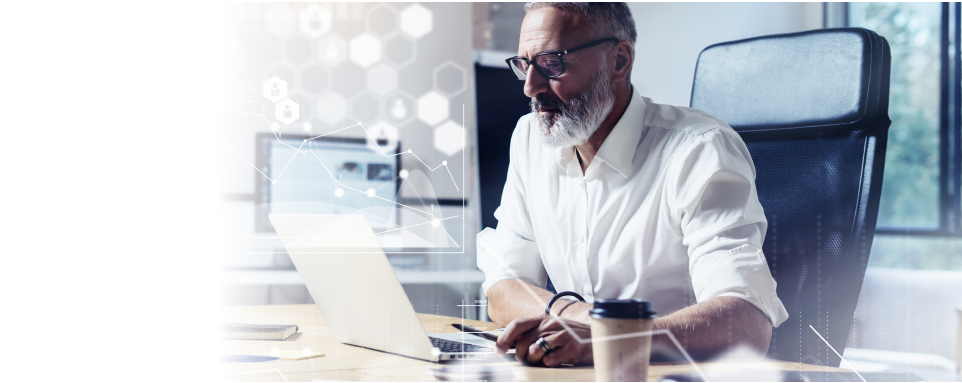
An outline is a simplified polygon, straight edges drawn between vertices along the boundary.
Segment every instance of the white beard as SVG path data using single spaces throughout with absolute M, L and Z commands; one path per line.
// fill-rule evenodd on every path
M 581 145 L 587 142 L 613 108 L 615 99 L 605 72 L 607 68 L 603 58 L 602 63 L 587 89 L 566 104 L 558 99 L 548 100 L 532 98 L 531 103 L 532 112 L 537 113 L 539 108 L 547 106 L 560 110 L 544 116 L 538 116 L 540 131 L 545 145 L 552 147 L 567 147 Z

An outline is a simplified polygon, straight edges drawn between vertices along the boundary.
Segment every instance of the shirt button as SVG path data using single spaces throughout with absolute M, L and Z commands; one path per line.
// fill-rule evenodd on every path
M 584 243 L 584 237 L 582 234 L 580 237 L 579 235 L 578 242 L 580 243 Z

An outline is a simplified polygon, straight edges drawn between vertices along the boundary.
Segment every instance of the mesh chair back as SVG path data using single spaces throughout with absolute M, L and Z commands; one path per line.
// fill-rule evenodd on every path
M 690 105 L 728 122 L 744 139 L 755 164 L 758 195 L 769 223 L 763 247 L 780 297 L 791 318 L 774 330 L 768 356 L 775 359 L 838 367 L 841 359 L 812 331 L 812 327 L 840 353 L 844 351 L 865 271 L 876 224 L 889 119 L 888 106 L 890 51 L 884 38 L 869 30 L 858 28 L 839 28 L 760 37 L 712 45 L 701 52 L 697 64 Z

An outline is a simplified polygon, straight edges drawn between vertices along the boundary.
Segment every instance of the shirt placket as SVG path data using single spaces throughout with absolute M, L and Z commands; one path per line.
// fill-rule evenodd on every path
M 583 283 L 581 287 L 582 293 L 586 299 L 593 300 L 593 289 L 589 274 L 587 246 L 588 234 L 588 217 L 587 213 L 588 199 L 587 182 L 585 178 L 581 177 L 579 184 L 580 195 L 577 211 L 578 216 L 575 221 L 577 237 L 577 261 L 580 265 Z

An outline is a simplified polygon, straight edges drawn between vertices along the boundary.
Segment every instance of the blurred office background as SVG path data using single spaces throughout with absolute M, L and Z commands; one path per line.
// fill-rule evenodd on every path
M 423 231 L 414 234 L 436 246 L 390 245 L 394 239 L 379 239 L 393 251 L 388 256 L 417 311 L 485 319 L 484 311 L 457 306 L 483 297 L 478 288 L 484 276 L 476 269 L 474 235 L 485 226 L 494 226 L 493 212 L 503 186 L 507 141 L 516 119 L 528 109 L 519 81 L 512 79 L 503 61 L 516 53 L 523 3 L 239 3 L 222 5 L 223 105 L 222 153 L 223 269 L 223 303 L 264 305 L 313 302 L 263 215 L 264 206 L 277 206 L 284 182 L 270 183 L 267 177 L 287 165 L 264 157 L 257 137 L 312 137 L 323 135 L 365 141 L 364 130 L 353 127 L 357 122 L 401 143 L 396 162 L 386 162 L 394 176 L 383 178 L 389 199 L 419 203 L 446 218 L 440 227 L 446 235 Z M 879 222 L 845 356 L 859 371 L 912 372 L 926 379 L 955 380 L 959 356 L 960 318 L 956 308 L 962 306 L 962 217 L 960 213 L 959 58 L 959 4 L 932 3 L 632 3 L 639 35 L 632 81 L 644 95 L 659 103 L 688 106 L 695 63 L 700 51 L 711 44 L 757 36 L 840 26 L 867 27 L 886 37 L 892 49 L 890 128 Z M 278 101 L 267 98 L 262 87 L 275 77 L 285 81 L 288 99 L 298 105 L 299 116 L 288 124 L 275 118 Z M 384 215 L 385 228 L 418 224 L 423 217 L 406 216 L 403 210 Z M 418 199 L 402 185 L 416 173 L 434 196 Z M 307 170 L 283 181 L 311 181 L 316 175 Z M 326 195 L 303 197 L 315 202 L 333 197 L 333 191 Z

